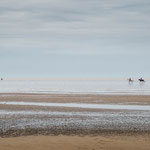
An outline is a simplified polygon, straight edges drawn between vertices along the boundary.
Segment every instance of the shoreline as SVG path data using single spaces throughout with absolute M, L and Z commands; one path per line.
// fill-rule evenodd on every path
M 40 91 L 42 92 L 0 92 L 0 95 L 9 95 L 7 94 L 12 95 L 61 95 L 80 96 L 78 95 L 83 96 L 150 96 L 150 94 L 146 93 L 139 93 L 139 94 L 135 92 L 136 93 L 130 92 L 132 93 L 128 92 L 107 92 L 109 93 L 105 92 L 106 93 L 102 92 L 90 92 L 92 93 L 88 92 L 44 92 Z
M 150 137 L 150 131 L 136 131 L 136 129 L 131 131 L 125 130 L 124 131 L 120 130 L 87 130 L 89 131 L 81 130 L 83 131 L 76 129 L 67 129 L 62 131 L 62 129 L 50 129 L 52 130 L 46 129 L 34 129 L 28 128 L 30 129 L 25 128 L 27 129 L 17 130 L 9 130 L 6 132 L 1 132 L 0 134 L 0 138 L 15 138 L 20 137 L 41 136 L 53 136 L 51 137 L 60 136 L 66 136 L 70 137 L 75 136 L 83 137 L 88 136 L 107 136 L 125 136 L 129 137 L 140 136 L 146 137 L 144 136 Z

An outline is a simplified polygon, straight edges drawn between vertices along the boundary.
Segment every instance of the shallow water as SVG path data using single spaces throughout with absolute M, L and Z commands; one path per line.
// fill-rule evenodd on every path
M 146 105 L 124 105 L 120 104 L 122 105 L 110 104 L 94 104 L 78 103 L 54 103 L 38 102 L 22 102 L 18 101 L 20 102 L 10 101 L 11 102 L 5 101 L 7 102 L 0 102 L 0 104 L 7 105 L 20 105 L 27 106 L 25 105 L 34 106 L 39 106 L 54 107 L 65 107 L 78 108 L 82 108 L 97 109 L 103 109 L 118 110 L 143 110 L 147 111 L 146 110 L 150 111 L 150 106 Z
M 0 110 L 0 117 L 7 116 L 15 116 L 19 117 L 20 116 L 37 115 L 37 116 L 41 115 L 56 116 L 54 115 L 63 116 L 83 116 L 88 117 L 86 116 L 95 117 L 106 116 L 113 117 L 118 116 L 122 117 L 120 116 L 126 116 L 124 115 L 135 117 L 139 116 L 141 117 L 145 116 L 144 117 L 148 116 L 149 118 L 150 114 L 150 111 L 135 111 L 131 113 L 132 112 L 125 112 L 127 113 L 123 112 L 87 112 L 89 111 L 81 112 L 66 112 L 50 111 L 43 111 L 39 110 L 38 112 L 38 110 L 34 111 L 26 110 L 22 111 L 14 110 L 16 111 L 10 110 Z
M 140 83 L 137 81 L 130 85 L 126 79 L 124 80 L 6 80 L 0 81 L 0 93 L 58 93 L 62 94 L 69 93 L 80 93 L 105 94 L 115 94 L 115 95 L 119 94 L 128 95 L 126 94 L 135 95 L 150 95 L 150 81 L 148 80 L 147 79 L 145 83 Z

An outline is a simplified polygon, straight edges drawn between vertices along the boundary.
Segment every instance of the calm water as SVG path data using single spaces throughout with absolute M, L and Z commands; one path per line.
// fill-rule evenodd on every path
M 0 104 L 5 105 L 16 105 L 31 106 L 39 106 L 54 107 L 65 107 L 78 108 L 82 108 L 97 109 L 103 109 L 118 110 L 146 110 L 150 111 L 150 106 L 144 105 L 125 105 L 109 104 L 93 104 L 77 103 L 53 103 L 41 102 L 43 103 L 39 102 L 18 102 L 12 101 L 10 102 L 6 101 L 4 102 L 0 102 Z
M 5 93 L 9 92 L 13 93 L 17 92 L 22 93 L 81 93 L 106 94 L 127 94 L 150 95 L 150 81 L 148 80 L 144 83 L 140 83 L 137 81 L 136 80 L 133 84 L 129 84 L 127 80 L 2 80 L 4 81 L 0 81 L 0 93 Z

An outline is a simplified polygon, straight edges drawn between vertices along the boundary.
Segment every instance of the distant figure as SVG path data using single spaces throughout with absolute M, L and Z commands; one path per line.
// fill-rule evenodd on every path
M 3 80 L 3 78 L 0 79 Z
M 134 81 L 130 78 L 128 79 L 129 83 L 132 83 Z
M 140 82 L 144 82 L 146 81 L 142 78 L 138 79 Z

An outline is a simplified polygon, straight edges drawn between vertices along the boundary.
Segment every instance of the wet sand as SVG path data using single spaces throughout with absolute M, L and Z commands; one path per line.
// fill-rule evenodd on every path
M 87 94 L 40 94 L 22 93 L 0 93 L 0 101 L 16 101 L 39 102 L 71 102 L 76 102 L 91 103 L 95 104 L 100 103 L 131 103 L 149 104 L 150 106 L 150 96 L 148 95 L 99 95 L 93 94 L 95 95 Z
M 105 150 L 111 149 L 118 150 L 132 149 L 141 150 L 148 150 L 150 146 L 150 111 L 148 107 L 150 106 L 150 96 L 127 96 L 95 95 L 77 94 L 79 95 L 69 94 L 33 94 L 1 93 L 0 96 L 0 117 L 0 149 L 7 150 L 18 150 L 29 149 L 46 150 L 50 149 L 57 150 L 61 149 L 68 150 L 94 150 L 98 149 Z M 147 107 L 147 110 L 141 110 L 116 109 L 92 108 L 84 107 L 86 108 L 74 107 L 68 107 L 64 105 L 64 104 L 75 104 L 87 104 L 92 106 L 96 104 L 101 105 L 113 105 L 115 108 L 115 105 L 126 105 L 131 107 L 131 108 L 138 105 L 140 109 L 142 106 Z M 59 107 L 57 106 L 48 106 L 44 104 L 44 106 L 36 105 L 18 105 L 15 103 L 12 106 L 10 102 L 24 102 L 26 104 L 31 103 L 46 103 L 50 104 L 52 103 L 63 104 L 64 106 Z M 4 102 L 7 104 L 2 104 Z
M 61 134 L 66 135 L 95 135 L 95 134 L 99 135 L 103 133 L 109 134 L 110 133 L 126 134 L 130 133 L 141 134 L 146 133 L 150 134 L 150 96 L 122 96 L 100 95 L 87 95 L 83 94 L 78 95 L 68 94 L 21 94 L 13 93 L 15 94 L 5 93 L 0 93 L 0 136 L 5 137 L 13 136 L 34 135 L 57 135 Z

